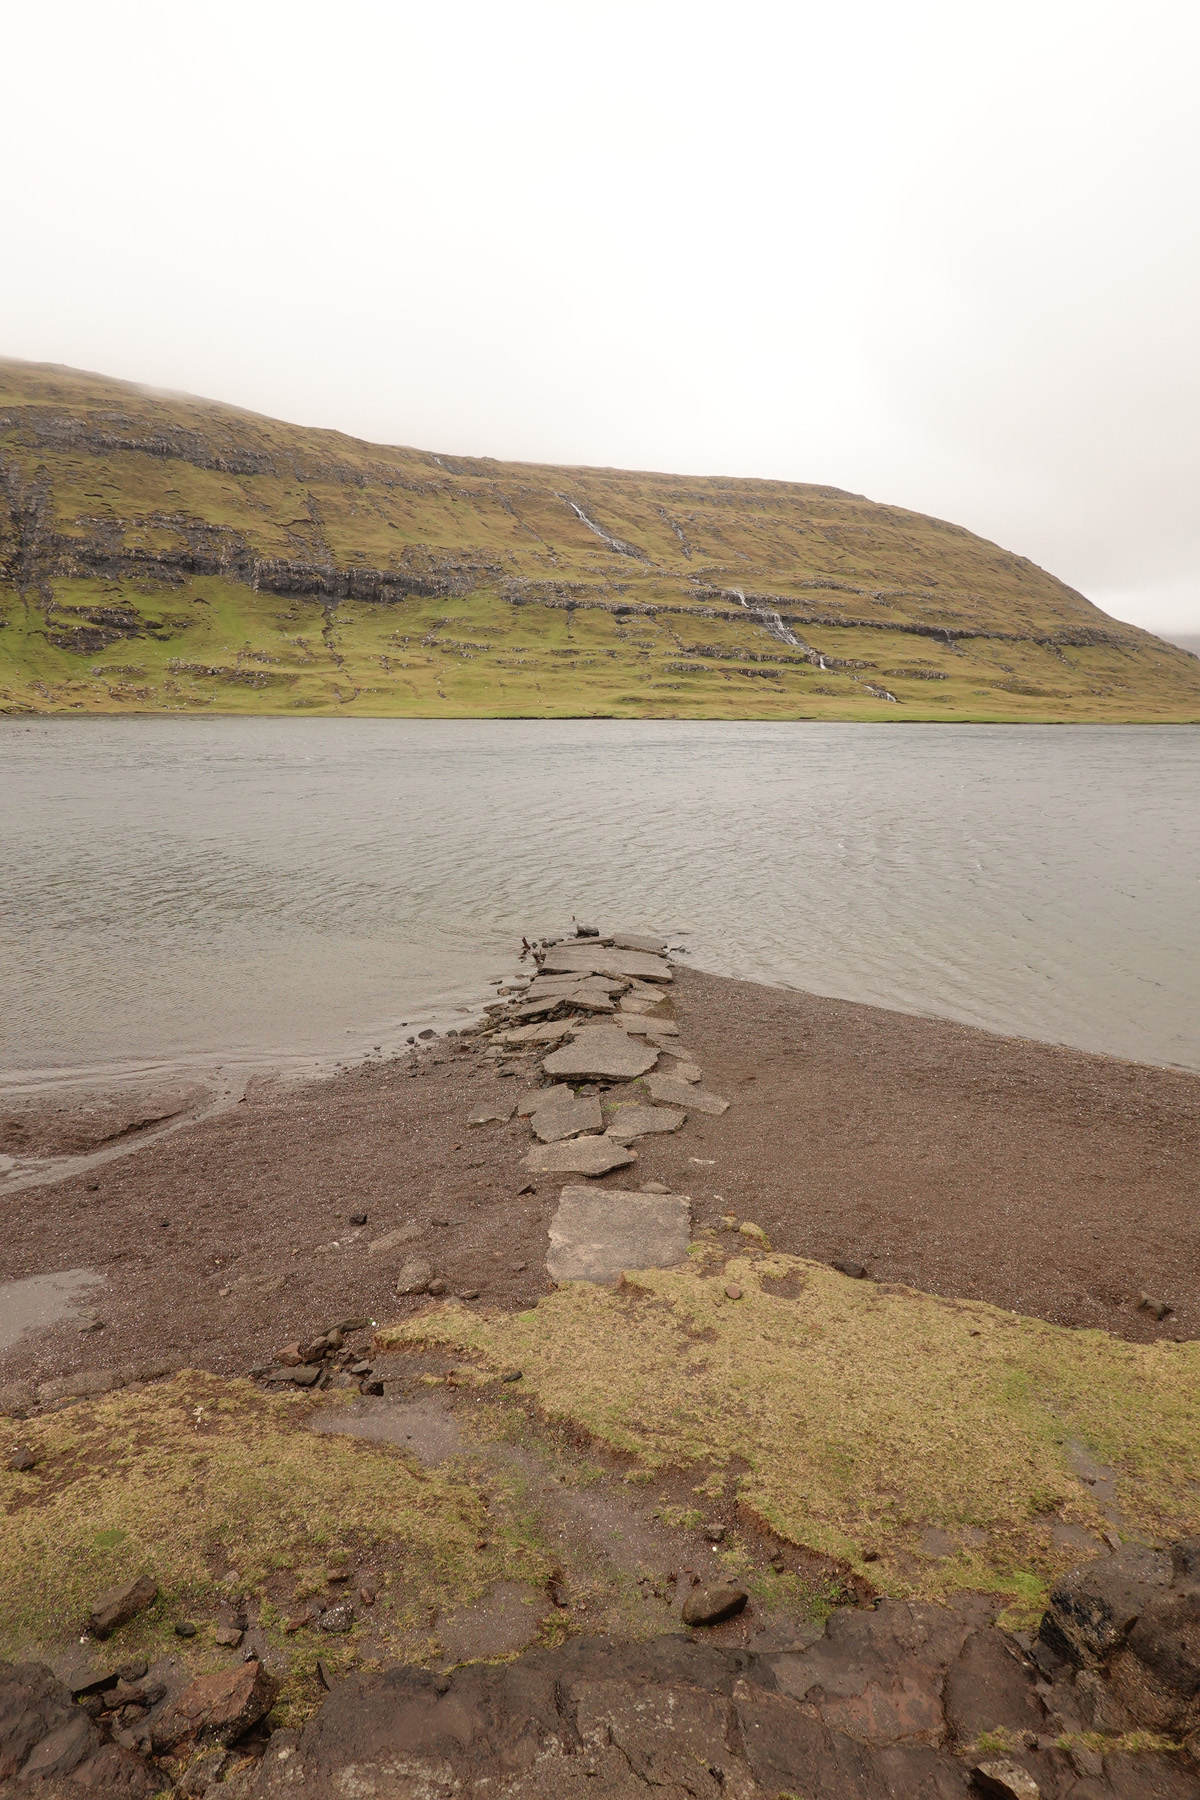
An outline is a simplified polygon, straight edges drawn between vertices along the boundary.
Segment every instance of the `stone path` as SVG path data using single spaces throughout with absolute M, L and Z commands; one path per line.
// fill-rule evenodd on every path
M 532 947 L 534 966 L 527 984 L 501 990 L 507 997 L 487 1007 L 493 1055 L 507 1052 L 527 1060 L 540 1055 L 544 1086 L 522 1095 L 515 1112 L 529 1120 L 533 1139 L 524 1164 L 532 1173 L 581 1175 L 596 1180 L 637 1160 L 631 1145 L 640 1137 L 679 1130 L 690 1111 L 717 1115 L 730 1103 L 702 1088 L 703 1070 L 691 1061 L 669 1009 L 673 972 L 664 939 L 632 932 L 581 932 L 575 938 L 543 939 Z M 647 1190 L 564 1186 L 549 1233 L 548 1272 L 552 1280 L 616 1281 L 626 1269 L 673 1266 L 686 1257 L 691 1224 L 688 1197 Z M 604 1091 L 616 1083 L 623 1084 L 605 1130 Z M 503 1109 L 479 1110 L 470 1121 L 479 1126 L 500 1118 Z M 644 1078 L 645 1093 L 628 1087 Z

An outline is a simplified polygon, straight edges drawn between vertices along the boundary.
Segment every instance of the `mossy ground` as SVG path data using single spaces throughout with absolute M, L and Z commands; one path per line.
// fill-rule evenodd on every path
M 519 1366 L 523 1388 L 544 1418 L 582 1433 L 651 1479 L 669 1469 L 690 1471 L 699 1507 L 733 1480 L 743 1517 L 794 1544 L 837 1559 L 882 1592 L 936 1597 L 957 1588 L 1010 1594 L 1017 1610 L 1039 1610 L 1045 1580 L 1080 1557 L 1080 1545 L 1056 1540 L 1055 1527 L 1076 1526 L 1094 1534 L 1097 1549 L 1110 1522 L 1074 1465 L 1080 1451 L 1113 1468 L 1122 1532 L 1154 1538 L 1185 1534 L 1200 1528 L 1200 1343 L 1130 1345 L 1098 1332 L 1070 1331 L 983 1305 L 847 1279 L 824 1266 L 774 1254 L 726 1257 L 714 1242 L 700 1243 L 687 1268 L 628 1275 L 619 1290 L 569 1283 L 525 1314 L 477 1316 L 455 1308 L 434 1310 L 381 1336 L 397 1349 L 435 1343 L 477 1356 L 485 1367 Z M 929 1549 L 930 1528 L 947 1538 Z
M 427 717 L 636 717 L 983 721 L 1200 720 L 1200 662 L 1142 631 L 1114 622 L 1047 573 L 954 525 L 821 486 L 493 463 L 368 444 L 70 371 L 0 361 L 0 711 L 311 713 Z M 288 595 L 229 572 L 258 560 L 395 579 L 386 603 Z M 804 647 L 791 647 L 737 602 L 740 591 L 787 612 Z M 113 637 L 113 611 L 128 615 Z
M 396 1448 L 311 1432 L 308 1419 L 328 1401 L 268 1395 L 252 1385 L 188 1371 L 169 1382 L 76 1405 L 22 1424 L 18 1432 L 39 1459 L 32 1472 L 0 1474 L 4 1527 L 0 1537 L 0 1658 L 50 1653 L 76 1638 L 98 1594 L 135 1575 L 151 1573 L 160 1585 L 156 1605 L 120 1630 L 121 1655 L 176 1653 L 200 1667 L 229 1661 L 211 1639 L 220 1601 L 250 1601 L 269 1639 L 288 1646 L 289 1682 L 284 1699 L 314 1699 L 311 1669 L 320 1655 L 331 1669 L 356 1656 L 365 1633 L 380 1656 L 408 1659 L 428 1649 L 432 1623 L 441 1611 L 478 1600 L 502 1580 L 542 1585 L 554 1563 L 525 1508 L 511 1503 L 520 1483 L 461 1459 L 427 1470 Z M 357 1573 L 347 1589 L 353 1601 L 364 1569 L 379 1588 L 377 1602 L 349 1637 L 286 1636 L 283 1624 L 314 1596 L 337 1597 L 327 1573 L 345 1568 Z M 199 1635 L 185 1643 L 173 1634 L 180 1617 L 200 1621 Z

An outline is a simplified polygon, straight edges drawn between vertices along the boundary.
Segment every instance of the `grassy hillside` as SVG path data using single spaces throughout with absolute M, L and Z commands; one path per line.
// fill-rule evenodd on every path
M 380 446 L 53 366 L 0 361 L 0 712 L 323 712 L 419 716 L 568 716 L 1119 721 L 1200 720 L 1200 659 L 1109 617 L 1033 564 L 946 523 L 823 486 L 502 463 Z

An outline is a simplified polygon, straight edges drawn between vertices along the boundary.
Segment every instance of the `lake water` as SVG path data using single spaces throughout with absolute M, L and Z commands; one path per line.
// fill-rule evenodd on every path
M 572 921 L 669 932 L 701 967 L 1151 1061 L 1200 1068 L 1200 729 L 574 721 L 553 722 L 168 719 L 0 720 L 0 956 L 3 960 L 0 1077 L 10 1091 L 70 1079 L 206 1067 L 315 1066 L 395 1047 L 424 1025 L 462 1023 L 493 977 L 512 969 L 515 941 Z

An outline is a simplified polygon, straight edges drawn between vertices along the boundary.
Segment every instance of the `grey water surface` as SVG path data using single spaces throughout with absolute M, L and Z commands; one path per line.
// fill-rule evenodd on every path
M 0 1083 L 11 1086 L 217 1064 L 264 1067 L 347 1060 L 477 1008 L 488 980 L 511 969 L 519 935 L 584 920 L 670 932 L 696 966 L 1149 1061 L 1200 1069 L 1200 729 L 1188 727 L 1015 727 L 790 723 L 119 719 L 0 720 Z

